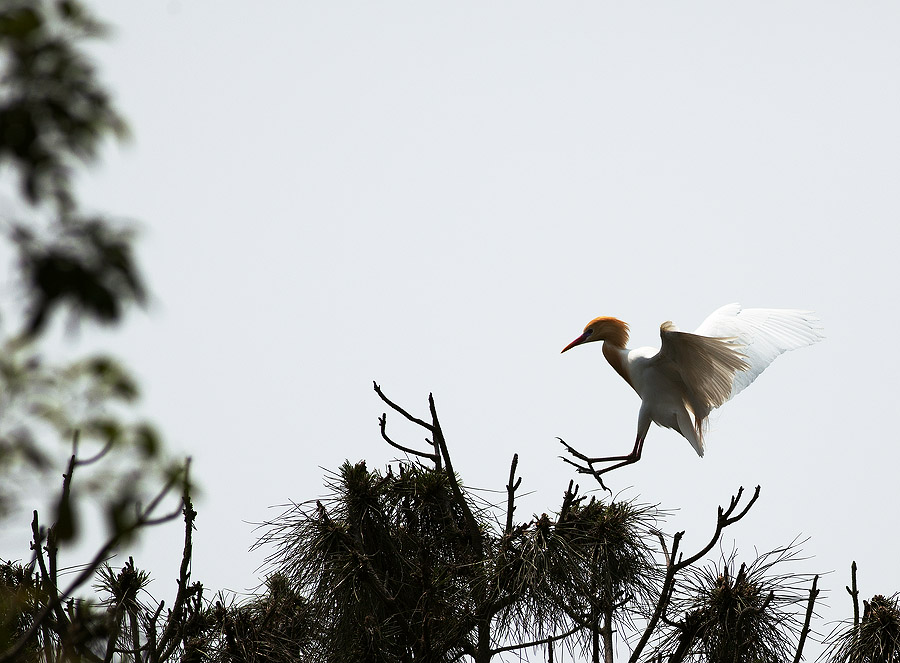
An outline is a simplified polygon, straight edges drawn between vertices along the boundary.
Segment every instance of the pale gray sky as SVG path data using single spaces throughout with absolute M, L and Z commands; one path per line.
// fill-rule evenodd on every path
M 560 461 L 557 435 L 597 455 L 630 451 L 640 402 L 591 345 L 560 356 L 559 351 L 596 315 L 614 315 L 631 323 L 633 345 L 656 345 L 662 320 L 691 330 L 721 304 L 815 309 L 826 327 L 826 342 L 780 357 L 755 384 L 713 416 L 704 460 L 675 432 L 653 427 L 640 463 L 609 476 L 614 490 L 676 511 L 666 530 L 687 529 L 686 551 L 702 546 L 712 531 L 716 510 L 740 486 L 763 485 L 760 502 L 728 535 L 746 557 L 807 535 L 805 571 L 825 573 L 827 618 L 847 617 L 850 561 L 858 560 L 862 595 L 900 590 L 896 556 L 898 354 L 887 350 L 888 332 L 897 328 L 897 231 L 900 214 L 900 5 L 894 2 L 567 2 L 339 3 L 103 0 L 88 3 L 116 28 L 113 39 L 95 49 L 100 67 L 135 135 L 80 182 L 84 200 L 99 209 L 136 219 L 144 226 L 141 256 L 157 301 L 113 335 L 82 334 L 81 345 L 112 347 L 139 373 L 145 389 L 144 411 L 160 423 L 173 449 L 191 454 L 202 490 L 194 547 L 194 576 L 212 590 L 252 588 L 262 556 L 246 553 L 256 536 L 248 523 L 276 515 L 269 506 L 321 496 L 324 472 L 349 459 L 381 468 L 397 455 L 380 441 L 376 419 L 384 408 L 370 387 L 376 379 L 393 399 L 424 416 L 428 392 L 433 390 L 457 467 L 469 485 L 503 490 L 512 453 L 519 453 L 524 491 L 518 517 L 556 509 L 572 471 Z M 135 558 L 155 575 L 154 593 L 172 595 L 181 533 L 177 524 L 149 535 Z M 423 436 L 392 418 L 396 438 L 416 444 Z

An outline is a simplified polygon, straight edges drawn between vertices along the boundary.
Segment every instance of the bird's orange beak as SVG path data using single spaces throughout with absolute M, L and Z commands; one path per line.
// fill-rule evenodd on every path
M 570 349 L 587 341 L 591 334 L 587 331 L 567 345 L 560 353 L 563 353 Z

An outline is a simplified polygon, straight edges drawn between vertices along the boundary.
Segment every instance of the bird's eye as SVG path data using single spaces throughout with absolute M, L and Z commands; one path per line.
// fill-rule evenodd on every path
M 593 329 L 586 329 L 584 333 L 586 334 L 584 335 L 589 335 L 593 333 Z

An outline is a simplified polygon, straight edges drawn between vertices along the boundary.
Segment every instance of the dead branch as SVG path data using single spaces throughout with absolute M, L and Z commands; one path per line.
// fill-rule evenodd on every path
M 373 382 L 373 386 L 375 391 L 378 395 L 389 407 L 403 416 L 408 420 L 430 431 L 433 431 L 432 426 L 424 421 L 413 416 L 400 406 L 395 403 L 385 396 L 380 387 L 377 383 Z
M 810 589 L 804 623 L 799 637 L 797 650 L 793 663 L 800 663 L 805 642 L 810 630 L 811 619 L 814 609 L 815 602 L 819 594 L 817 586 L 819 575 L 814 576 L 812 585 Z
M 581 625 L 577 625 L 569 630 L 561 634 L 540 639 L 529 642 L 510 645 L 490 650 L 491 657 L 497 654 L 509 651 L 519 650 L 538 646 L 543 644 L 550 645 L 553 643 L 566 638 L 574 634 L 583 628 Z
M 44 625 L 51 612 L 53 612 L 81 586 L 90 579 L 118 544 L 122 540 L 150 523 L 152 514 L 178 481 L 180 475 L 174 475 L 151 501 L 148 506 L 140 511 L 132 523 L 111 535 L 94 557 L 81 571 L 63 592 L 56 591 L 54 596 L 48 600 L 44 606 L 34 618 L 29 628 L 5 651 L 0 653 L 0 663 L 9 663 L 16 660 L 24 647 Z M 181 511 L 180 505 L 178 509 L 167 515 L 152 521 L 153 523 L 165 522 L 177 518 Z M 74 463 L 70 462 L 70 469 L 74 468 Z M 52 578 L 54 570 L 48 570 Z
M 514 504 L 515 492 L 521 484 L 522 478 L 515 479 L 515 474 L 518 462 L 518 454 L 514 454 L 511 464 L 509 478 L 506 488 L 507 492 L 507 502 L 506 519 L 505 534 L 508 535 L 512 532 L 513 526 L 513 515 L 516 508 Z
M 427 452 L 423 452 L 404 446 L 393 441 L 386 433 L 386 413 L 383 413 L 379 418 L 380 431 L 383 439 L 391 446 L 405 453 L 427 458 L 436 463 L 439 462 L 439 456 L 435 453 Z
M 560 523 L 564 522 L 568 516 L 571 509 L 572 505 L 581 502 L 583 498 L 578 498 L 577 494 L 579 491 L 579 485 L 575 484 L 573 480 L 570 480 L 567 488 L 564 494 L 563 500 L 557 521 Z
M 433 462 L 437 470 L 441 470 L 441 455 L 437 443 L 427 439 L 426 440 L 433 448 L 433 452 L 423 452 L 395 442 L 387 435 L 386 428 L 386 413 L 383 413 L 379 419 L 379 425 L 382 438 L 390 445 L 405 453 L 421 457 L 427 458 Z M 385 403 L 409 421 L 424 428 L 432 434 L 434 431 L 433 425 L 426 422 L 412 415 L 404 409 L 389 399 L 383 392 L 378 384 L 373 382 L 374 390 Z
M 654 632 L 659 621 L 663 620 L 675 586 L 676 573 L 695 563 L 709 552 L 719 540 L 724 529 L 743 518 L 759 497 L 761 487 L 757 486 L 753 496 L 744 508 L 735 514 L 743 493 L 743 486 L 731 498 L 727 509 L 718 506 L 716 528 L 709 542 L 697 553 L 685 559 L 679 553 L 680 543 L 685 531 L 677 532 L 673 537 L 671 552 L 666 554 L 666 572 L 659 598 L 655 609 L 629 659 L 629 663 L 638 663 L 642 653 Z
M 183 637 L 183 627 L 185 607 L 188 599 L 198 592 L 202 592 L 202 586 L 197 583 L 189 587 L 190 573 L 190 565 L 192 557 L 192 533 L 195 528 L 194 522 L 198 513 L 193 509 L 190 494 L 190 481 L 189 477 L 190 457 L 185 463 L 182 497 L 182 507 L 179 511 L 183 514 L 185 525 L 185 531 L 183 553 L 177 582 L 178 588 L 170 615 L 162 634 L 154 650 L 150 651 L 150 659 L 151 663 L 168 660 Z
M 34 509 L 32 524 L 33 541 L 31 545 L 34 552 L 34 557 L 37 562 L 41 579 L 50 593 L 50 600 L 58 600 L 58 585 L 56 556 L 57 548 L 52 528 L 46 532 L 47 543 L 46 547 L 50 570 L 44 560 L 44 543 L 45 531 L 40 527 L 38 512 Z M 54 610 L 57 622 L 63 627 L 68 624 L 68 619 L 62 607 L 61 602 L 57 601 L 57 605 Z
M 851 565 L 851 587 L 844 587 L 852 599 L 854 616 L 854 628 L 858 628 L 859 624 L 859 593 L 857 583 L 857 565 L 854 559 Z

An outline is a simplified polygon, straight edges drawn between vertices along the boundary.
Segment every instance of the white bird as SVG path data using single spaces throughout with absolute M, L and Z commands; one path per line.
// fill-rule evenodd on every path
M 584 459 L 590 462 L 623 461 L 594 474 L 598 474 L 638 461 L 651 422 L 675 430 L 687 439 L 700 457 L 704 455 L 704 426 L 711 411 L 728 401 L 754 381 L 777 356 L 784 352 L 813 344 L 823 338 L 818 319 L 812 312 L 792 309 L 742 309 L 739 304 L 730 304 L 717 309 L 692 333 L 678 331 L 671 321 L 660 326 L 661 348 L 627 348 L 629 326 L 624 322 L 614 317 L 598 317 L 588 323 L 581 335 L 564 348 L 562 352 L 587 342 L 603 341 L 602 352 L 611 366 L 637 393 L 642 401 L 638 417 L 637 434 L 633 451 L 626 456 Z

